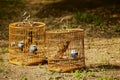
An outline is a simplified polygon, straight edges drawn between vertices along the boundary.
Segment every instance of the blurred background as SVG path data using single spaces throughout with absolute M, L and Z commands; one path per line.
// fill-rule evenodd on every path
M 29 12 L 31 16 L 30 20 L 33 21 L 40 21 L 46 23 L 47 26 L 46 27 L 47 30 L 54 29 L 62 29 L 60 28 L 64 25 L 65 25 L 69 26 L 66 28 L 83 28 L 85 31 L 85 37 L 100 37 L 104 38 L 119 37 L 120 35 L 120 25 L 119 27 L 120 21 L 120 1 L 118 0 L 95 0 L 54 0 L 0 0 L 0 41 L 5 41 L 6 44 L 9 38 L 8 33 L 9 24 L 14 22 L 23 21 L 24 18 L 21 16 L 23 15 L 25 11 Z

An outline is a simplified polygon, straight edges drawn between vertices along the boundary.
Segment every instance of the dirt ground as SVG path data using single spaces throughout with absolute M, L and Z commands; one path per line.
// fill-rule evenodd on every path
M 9 53 L 0 53 L 0 80 L 120 80 L 120 58 L 119 53 L 120 55 L 120 48 L 119 43 L 120 45 L 120 38 L 113 38 L 109 39 L 103 38 L 85 38 L 85 50 L 86 68 L 82 70 L 81 71 L 79 77 L 76 76 L 78 75 L 76 71 L 75 72 L 65 73 L 52 72 L 48 70 L 47 69 L 47 64 L 41 65 L 40 64 L 35 66 L 22 66 L 14 65 L 10 63 L 9 63 L 8 59 L 9 57 Z

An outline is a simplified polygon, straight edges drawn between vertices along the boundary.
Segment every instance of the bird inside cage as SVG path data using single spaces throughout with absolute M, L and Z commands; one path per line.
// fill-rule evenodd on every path
M 79 53 L 75 50 L 71 50 L 70 57 L 73 58 L 77 58 L 78 54 Z
M 36 54 L 37 48 L 37 46 L 35 45 L 31 45 L 29 49 L 29 52 L 34 53 Z
M 22 52 L 24 47 L 24 42 L 23 41 L 19 41 L 21 42 L 18 42 L 18 47 Z

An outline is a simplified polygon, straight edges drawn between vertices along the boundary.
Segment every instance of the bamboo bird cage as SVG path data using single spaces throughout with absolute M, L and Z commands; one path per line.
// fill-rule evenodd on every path
M 46 58 L 44 47 L 45 37 L 45 24 L 40 22 L 34 22 L 31 24 L 27 22 L 14 22 L 16 23 L 11 23 L 9 26 L 9 54 L 10 52 L 9 57 L 9 61 L 14 64 L 23 65 L 31 65 L 35 64 L 42 63 Z
M 48 69 L 52 71 L 67 72 L 71 71 L 85 67 L 85 62 L 84 47 L 84 31 L 81 29 L 68 29 L 66 30 L 51 31 L 47 31 L 46 34 L 46 43 L 45 41 L 46 45 L 47 49 L 46 49 L 48 60 Z

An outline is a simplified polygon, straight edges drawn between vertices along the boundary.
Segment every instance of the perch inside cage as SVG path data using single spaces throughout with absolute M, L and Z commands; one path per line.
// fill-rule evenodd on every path
M 9 26 L 9 52 L 10 54 L 9 61 L 12 63 L 20 65 L 22 64 L 25 65 L 29 65 L 36 64 L 42 62 L 46 59 L 45 51 L 44 50 L 45 34 L 45 24 L 40 22 L 33 22 L 32 25 L 30 23 L 26 22 L 22 23 L 24 22 L 14 22 L 16 23 L 11 23 Z
M 46 34 L 46 45 L 47 49 L 46 52 L 47 50 L 48 64 L 48 69 L 54 71 L 59 70 L 57 71 L 64 72 L 71 71 L 77 69 L 79 69 L 85 67 L 85 63 L 84 48 L 84 31 L 81 29 L 68 29 L 70 30 L 66 29 L 68 30 L 56 31 L 47 31 Z

